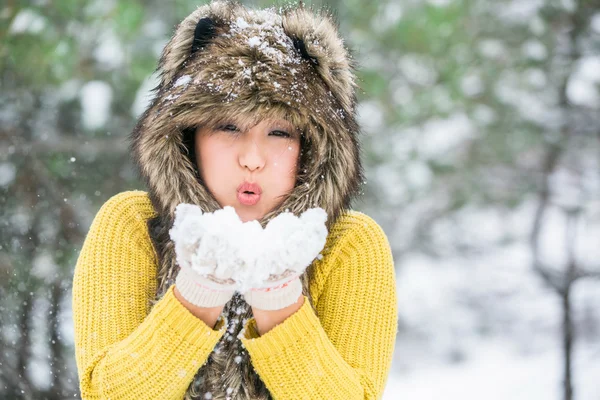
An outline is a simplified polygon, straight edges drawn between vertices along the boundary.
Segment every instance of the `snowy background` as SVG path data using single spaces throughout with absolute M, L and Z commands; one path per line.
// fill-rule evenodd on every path
M 396 264 L 399 308 L 396 351 L 384 399 L 481 399 L 598 400 L 600 394 L 600 2 L 595 0 L 328 0 L 306 3 L 327 4 L 334 12 L 360 66 L 359 118 L 364 132 L 362 139 L 367 181 L 356 208 L 371 215 L 388 234 Z M 0 398 L 51 399 L 78 398 L 71 314 L 71 280 L 75 262 L 91 220 L 103 202 L 120 191 L 142 187 L 128 158 L 126 137 L 149 101 L 149 90 L 158 83 L 153 71 L 161 51 L 177 23 L 201 2 L 143 0 L 79 1 L 18 0 L 0 4 Z M 572 393 L 565 393 L 565 369 L 569 369 Z M 248 4 L 273 5 L 271 1 L 243 1 Z

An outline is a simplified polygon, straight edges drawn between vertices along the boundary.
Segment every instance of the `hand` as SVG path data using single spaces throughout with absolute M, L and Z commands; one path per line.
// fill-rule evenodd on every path
M 246 302 L 254 308 L 265 310 L 277 310 L 285 308 L 296 302 L 302 293 L 302 285 L 299 277 L 318 255 L 326 242 L 327 232 L 325 225 L 327 216 L 324 210 L 318 208 L 305 211 L 298 219 L 290 213 L 280 214 L 271 221 L 264 230 L 263 247 L 257 254 L 252 263 L 255 267 L 245 273 L 252 273 L 251 277 L 243 276 L 242 294 Z
M 232 262 L 232 244 L 228 237 L 227 223 L 215 223 L 216 214 L 221 222 L 237 223 L 235 218 L 231 219 L 231 214 L 225 214 L 217 212 L 213 214 L 203 214 L 199 207 L 187 204 L 181 204 L 176 207 L 174 224 L 169 233 L 175 244 L 175 250 L 180 270 L 176 278 L 175 284 L 182 297 L 190 303 L 196 306 L 205 308 L 221 306 L 229 301 L 237 288 L 237 282 L 232 279 L 233 271 L 229 267 Z

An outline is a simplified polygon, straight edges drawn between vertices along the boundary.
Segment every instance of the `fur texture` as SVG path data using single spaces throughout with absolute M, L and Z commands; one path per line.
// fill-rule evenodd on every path
M 140 174 L 147 184 L 150 198 L 158 216 L 149 222 L 149 231 L 159 258 L 157 300 L 173 282 L 178 269 L 168 231 L 173 223 L 175 207 L 181 203 L 198 204 L 206 213 L 221 208 L 201 181 L 184 139 L 184 132 L 202 125 L 211 126 L 233 120 L 243 129 L 253 126 L 263 118 L 276 117 L 290 121 L 301 133 L 300 170 L 294 190 L 286 200 L 260 221 L 263 226 L 272 218 L 287 209 L 298 215 L 309 208 L 319 206 L 327 211 L 329 228 L 342 213 L 349 209 L 352 200 L 358 193 L 363 178 L 358 141 L 359 129 L 355 117 L 356 87 L 351 58 L 338 34 L 335 22 L 328 12 L 309 9 L 301 4 L 283 9 L 252 10 L 232 1 L 215 1 L 199 8 L 183 20 L 164 49 L 157 70 L 161 76 L 153 101 L 141 117 L 131 135 L 131 152 Z M 270 395 L 253 368 L 237 337 L 245 321 L 252 316 L 251 309 L 237 293 L 222 312 L 230 328 L 188 389 L 187 398 L 197 398 L 210 391 L 213 399 L 269 399 Z M 308 289 L 310 266 L 302 277 L 303 291 L 312 303 Z M 240 353 L 243 360 L 238 364 L 233 359 Z

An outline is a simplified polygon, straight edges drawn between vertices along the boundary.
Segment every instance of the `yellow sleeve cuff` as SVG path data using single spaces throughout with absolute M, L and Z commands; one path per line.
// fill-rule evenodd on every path
M 248 320 L 240 333 L 239 338 L 252 357 L 269 357 L 282 351 L 287 347 L 296 345 L 300 341 L 304 341 L 307 337 L 317 335 L 322 330 L 322 326 L 307 297 L 304 295 L 304 303 L 299 310 L 261 336 L 259 335 L 254 316 Z
M 209 327 L 206 323 L 192 314 L 175 296 L 173 292 L 174 285 L 167 290 L 164 296 L 163 301 L 156 303 L 154 313 L 163 317 L 162 323 L 168 325 L 170 329 L 187 342 L 191 344 L 213 347 L 224 334 L 227 327 L 227 319 L 222 314 L 218 319 L 214 328 Z

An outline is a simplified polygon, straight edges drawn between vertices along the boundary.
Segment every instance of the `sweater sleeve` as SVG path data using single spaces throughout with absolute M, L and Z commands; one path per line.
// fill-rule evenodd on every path
M 197 370 L 204 364 L 213 348 L 224 333 L 227 325 L 221 318 L 213 330 L 189 312 L 173 295 L 173 287 L 150 309 L 150 302 L 156 290 L 156 257 L 149 238 L 145 222 L 151 211 L 150 203 L 144 192 L 125 192 L 115 196 L 105 203 L 96 216 L 86 237 L 75 268 L 73 287 L 73 316 L 75 332 L 75 351 L 82 399 L 182 399 Z
M 386 236 L 378 225 L 364 214 L 360 214 L 357 220 L 340 241 L 339 248 L 321 294 L 318 299 L 315 312 L 306 298 L 302 308 L 262 336 L 258 337 L 255 318 L 250 319 L 239 336 L 251 358 L 252 364 L 275 399 L 377 399 L 382 397 L 391 364 L 397 330 L 397 303 L 394 266 L 391 251 Z

